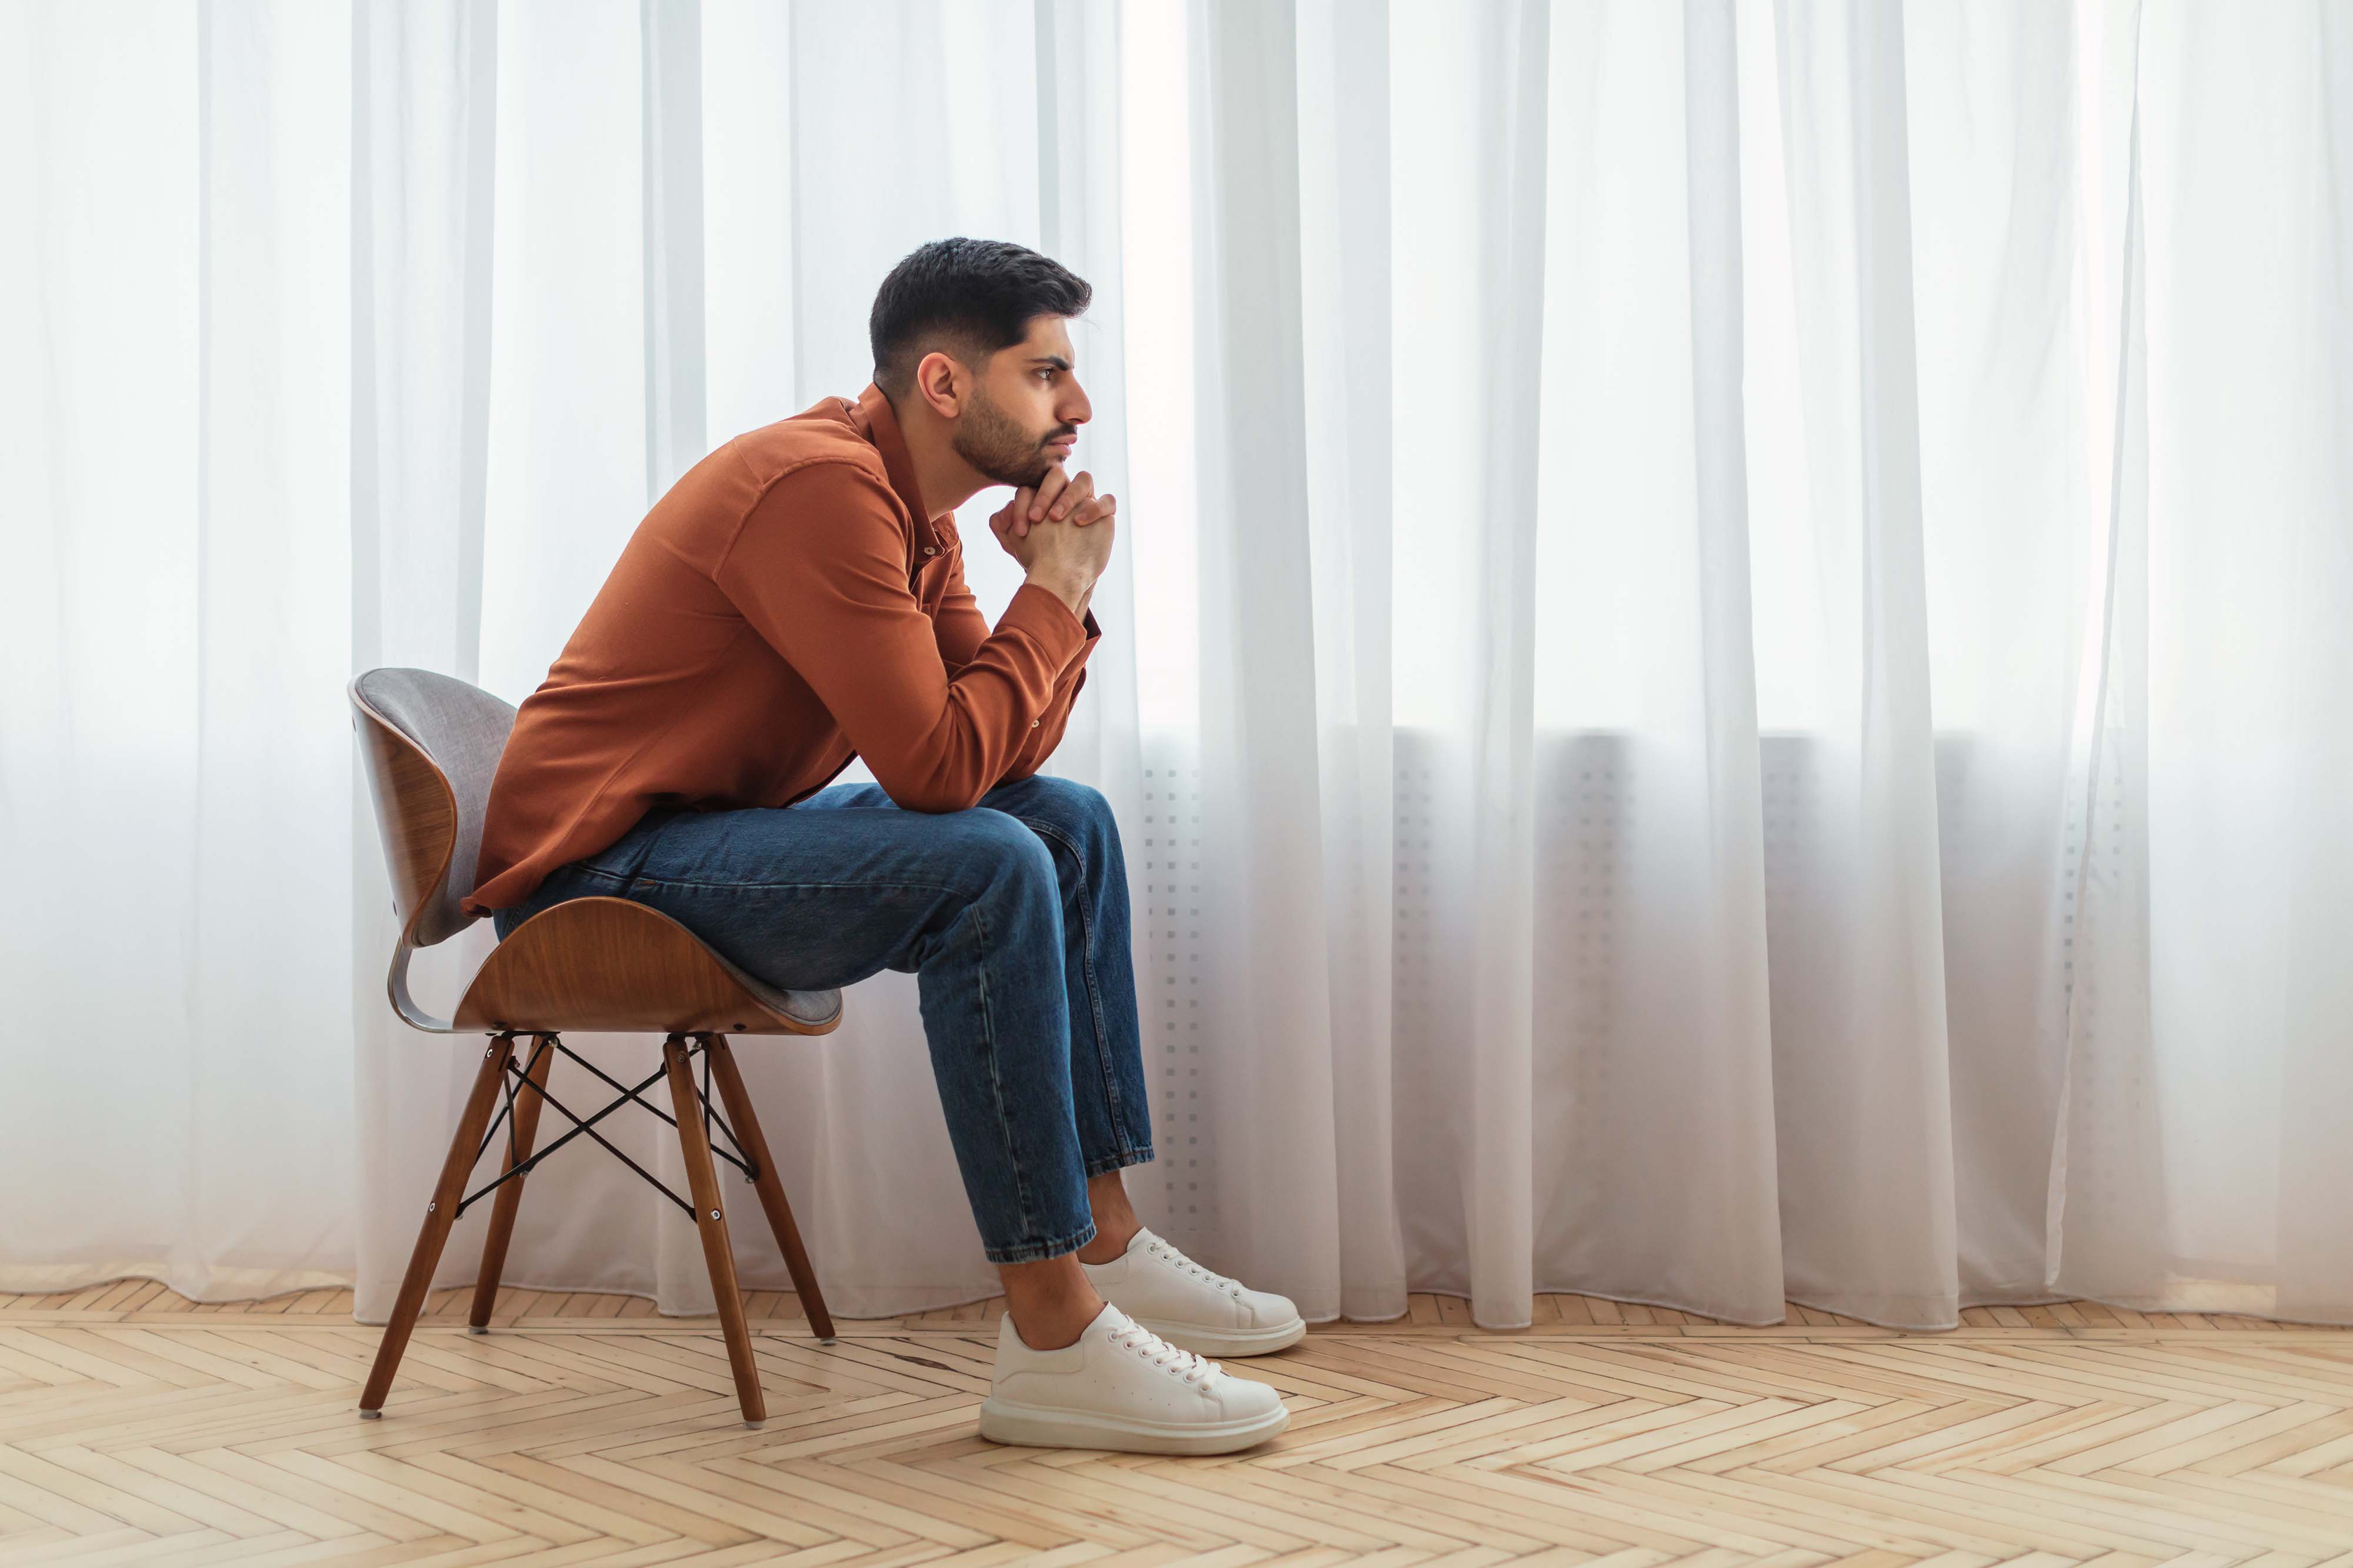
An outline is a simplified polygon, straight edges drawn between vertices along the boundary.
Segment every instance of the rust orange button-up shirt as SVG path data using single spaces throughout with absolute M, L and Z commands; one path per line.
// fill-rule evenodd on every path
M 1057 745 L 1100 630 L 1048 591 L 1025 584 L 992 631 L 966 586 L 954 518 L 930 516 L 889 402 L 871 384 L 856 401 L 829 397 L 801 414 L 733 438 L 691 468 L 648 512 L 543 683 L 522 703 L 491 790 L 475 886 L 463 906 L 476 914 L 522 902 L 554 868 L 610 846 L 657 804 L 701 810 L 786 805 L 818 791 L 858 755 L 900 806 L 934 812 L 968 808 L 997 784 L 1033 774 Z

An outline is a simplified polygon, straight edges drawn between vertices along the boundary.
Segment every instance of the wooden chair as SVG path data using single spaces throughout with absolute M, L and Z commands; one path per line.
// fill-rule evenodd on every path
M 727 1037 L 731 1035 L 822 1035 L 839 1023 L 840 992 L 782 992 L 739 970 L 664 914 L 620 898 L 589 897 L 558 902 L 515 927 L 479 967 L 448 1021 L 429 1016 L 410 995 L 406 975 L 414 951 L 446 940 L 474 922 L 459 903 L 474 884 L 485 803 L 516 710 L 478 687 L 428 671 L 386 668 L 356 676 L 348 689 L 402 928 L 386 982 L 392 1006 L 409 1026 L 430 1033 L 487 1036 L 483 1055 L 359 1406 L 364 1416 L 378 1417 L 453 1225 L 467 1206 L 496 1194 L 469 1324 L 471 1332 L 486 1332 L 527 1174 L 575 1137 L 593 1138 L 687 1212 L 699 1227 L 744 1423 L 758 1428 L 765 1410 L 737 1280 L 714 1157 L 736 1167 L 753 1184 L 810 1323 L 822 1343 L 834 1342 L 834 1330 Z M 596 1124 L 632 1101 L 678 1129 L 691 1202 L 607 1142 Z M 663 1066 L 634 1087 L 624 1086 L 562 1045 L 564 1030 L 659 1032 Z M 578 1116 L 549 1092 L 549 1068 L 560 1053 L 618 1093 L 603 1110 Z M 468 1194 L 467 1181 L 503 1123 L 508 1134 L 501 1173 Z M 542 1107 L 554 1107 L 573 1127 L 544 1149 L 533 1147 Z M 657 1108 L 643 1093 L 667 1078 L 671 1111 Z M 516 1040 L 531 1038 L 528 1059 L 517 1062 Z M 713 1147 L 714 1127 L 733 1149 Z

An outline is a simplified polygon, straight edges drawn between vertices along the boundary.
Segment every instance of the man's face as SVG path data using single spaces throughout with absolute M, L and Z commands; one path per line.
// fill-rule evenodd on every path
M 954 426 L 950 443 L 957 454 L 976 470 L 999 484 L 1033 488 L 1053 466 L 1071 455 L 1078 426 L 1091 418 L 1091 405 L 1073 372 L 1074 355 L 1064 318 L 1041 316 L 1031 319 L 1025 340 L 995 353 L 979 371 L 972 397 Z

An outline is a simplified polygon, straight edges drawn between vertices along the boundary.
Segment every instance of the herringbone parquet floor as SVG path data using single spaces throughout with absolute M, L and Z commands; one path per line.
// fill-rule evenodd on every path
M 64 1296 L 0 1299 L 0 1563 L 154 1564 L 1169 1563 L 1599 1563 L 1616 1568 L 2011 1563 L 2353 1565 L 2353 1336 L 2243 1320 L 2144 1316 L 2086 1304 L 1976 1310 L 1941 1335 L 1877 1330 L 1793 1306 L 1787 1326 L 1751 1330 L 1582 1297 L 1543 1298 L 1536 1328 L 1510 1335 L 1475 1331 L 1455 1301 L 1419 1298 L 1407 1322 L 1331 1325 L 1284 1354 L 1235 1366 L 1281 1385 L 1295 1414 L 1289 1433 L 1250 1454 L 1208 1461 L 996 1447 L 972 1432 L 995 1336 L 991 1305 L 843 1327 L 837 1347 L 817 1346 L 786 1299 L 753 1299 L 771 1419 L 758 1434 L 739 1426 L 723 1350 L 711 1323 L 654 1318 L 641 1300 L 509 1292 L 491 1337 L 464 1334 L 461 1299 L 445 1294 L 413 1342 L 384 1421 L 362 1423 L 353 1408 L 377 1338 L 336 1291 L 227 1308 L 196 1308 L 151 1284 L 129 1282 Z

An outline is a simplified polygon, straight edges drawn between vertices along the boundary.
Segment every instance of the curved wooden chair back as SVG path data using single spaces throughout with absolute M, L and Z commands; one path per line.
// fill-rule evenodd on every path
M 421 948 L 447 940 L 480 918 L 463 911 L 459 900 L 472 889 L 490 787 L 517 711 L 499 698 L 459 679 L 418 668 L 385 668 L 363 672 L 350 682 L 349 693 L 405 942 Z

